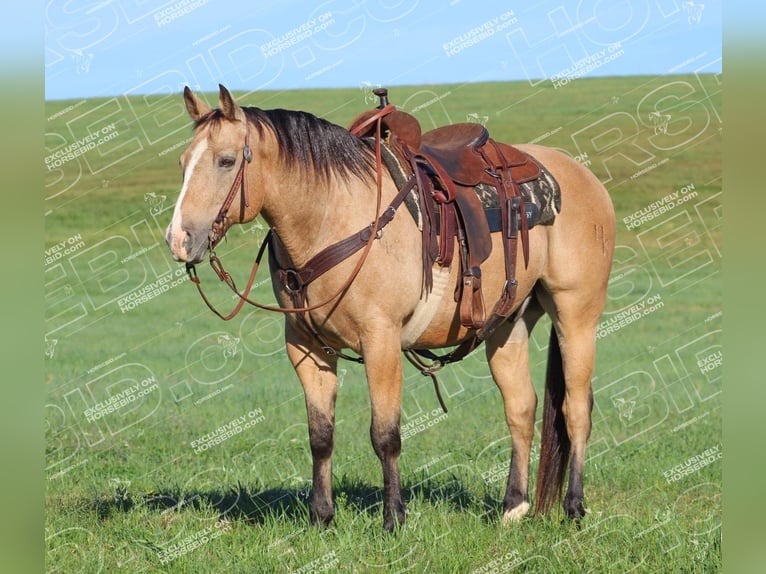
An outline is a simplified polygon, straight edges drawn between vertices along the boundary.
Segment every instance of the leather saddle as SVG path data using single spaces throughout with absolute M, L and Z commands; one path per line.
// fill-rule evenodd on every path
M 485 127 L 480 124 L 465 122 L 444 126 L 423 133 L 416 117 L 388 105 L 387 90 L 378 88 L 375 92 L 380 98 L 380 107 L 359 114 L 348 129 L 362 138 L 374 137 L 376 130 L 372 119 L 391 108 L 381 119 L 383 139 L 409 173 L 407 178 L 415 178 L 423 228 L 423 267 L 425 289 L 430 290 L 432 283 L 432 267 L 434 263 L 449 267 L 453 260 L 454 246 L 458 245 L 462 279 L 455 288 L 455 300 L 460 303 L 460 318 L 463 325 L 487 334 L 510 315 L 516 288 L 515 272 L 517 240 L 521 239 L 525 265 L 528 261 L 528 214 L 518 185 L 541 178 L 541 166 L 531 157 L 512 146 L 494 141 Z M 487 216 L 475 189 L 481 183 L 497 190 L 504 250 L 506 285 L 488 321 L 486 316 L 481 288 L 481 264 L 491 255 L 492 239 Z

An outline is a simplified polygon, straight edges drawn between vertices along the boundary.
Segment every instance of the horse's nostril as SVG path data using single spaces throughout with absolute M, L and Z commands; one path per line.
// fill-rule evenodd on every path
M 192 236 L 188 231 L 184 231 L 185 236 L 183 240 L 183 244 L 184 248 L 188 254 L 192 249 L 193 245 L 193 241 Z

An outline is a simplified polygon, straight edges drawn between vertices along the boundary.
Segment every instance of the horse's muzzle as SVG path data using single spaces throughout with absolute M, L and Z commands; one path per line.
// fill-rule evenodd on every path
M 174 228 L 171 224 L 167 229 L 165 237 L 167 243 L 174 260 L 194 264 L 203 261 L 209 245 L 207 234 L 195 234 L 183 228 Z

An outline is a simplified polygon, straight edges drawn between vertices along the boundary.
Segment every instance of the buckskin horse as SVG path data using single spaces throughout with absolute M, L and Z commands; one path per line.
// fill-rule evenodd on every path
M 217 275 L 241 296 L 235 310 L 221 318 L 230 319 L 245 301 L 285 313 L 285 349 L 304 390 L 313 467 L 310 522 L 323 525 L 333 520 L 332 473 L 338 360 L 353 351 L 364 365 L 371 404 L 371 442 L 383 468 L 383 528 L 391 531 L 406 520 L 399 471 L 403 355 L 427 375 L 484 344 L 489 368 L 502 396 L 512 443 L 510 469 L 503 504 L 503 522 L 518 521 L 529 512 L 529 468 L 537 401 L 529 370 L 529 334 L 543 313 L 551 317 L 535 513 L 547 513 L 561 500 L 566 474 L 569 484 L 562 503 L 567 516 L 578 522 L 583 516 L 583 468 L 593 402 L 591 383 L 596 351 L 596 329 L 604 307 L 614 248 L 615 216 L 607 190 L 589 170 L 563 152 L 537 145 L 510 146 L 493 141 L 482 125 L 465 123 L 421 133 L 417 120 L 388 103 L 386 90 L 375 91 L 381 100 L 379 108 L 361 113 L 348 130 L 305 112 L 240 106 L 222 85 L 215 110 L 185 87 L 183 101 L 194 123 L 193 139 L 180 158 L 184 181 L 165 238 L 175 260 L 182 262 L 204 297 L 194 265 L 207 256 Z M 213 250 L 232 224 L 250 222 L 260 214 L 270 227 L 245 289 L 239 290 Z M 543 175 L 561 189 L 559 207 L 548 222 L 536 222 L 530 199 L 519 192 L 523 181 L 543 181 Z M 277 307 L 259 304 L 247 298 L 259 263 L 266 248 Z M 495 193 L 495 226 L 475 207 L 479 189 Z M 437 357 L 433 350 L 457 346 L 451 353 Z M 483 300 L 496 301 L 489 314 L 484 311 Z M 392 167 L 391 157 L 397 158 L 401 173 Z

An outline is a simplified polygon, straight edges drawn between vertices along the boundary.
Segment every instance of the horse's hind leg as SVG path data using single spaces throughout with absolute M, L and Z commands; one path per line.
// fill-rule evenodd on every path
M 547 482 L 556 486 L 542 495 L 541 511 L 545 511 L 550 505 L 553 490 L 559 490 L 563 487 L 564 465 L 569 458 L 569 480 L 563 508 L 571 519 L 578 520 L 584 516 L 583 497 L 583 474 L 586 446 L 591 430 L 591 414 L 593 403 L 591 380 L 594 369 L 596 350 L 596 331 L 605 298 L 603 294 L 590 292 L 586 295 L 576 290 L 564 290 L 541 296 L 542 303 L 552 318 L 554 327 L 550 341 L 546 405 L 547 410 L 549 397 L 553 397 L 551 411 L 559 411 L 552 416 L 551 428 L 565 426 L 565 434 L 560 430 L 559 446 L 552 450 L 561 450 L 559 471 L 549 473 L 558 474 L 557 478 L 545 478 L 545 443 L 541 448 L 541 466 L 538 479 L 538 497 L 541 497 L 541 486 Z M 546 435 L 546 422 L 544 421 L 542 435 Z M 542 442 L 547 442 L 544 436 Z
M 332 497 L 332 453 L 334 444 L 335 406 L 337 390 L 336 359 L 317 349 L 313 349 L 315 343 L 299 333 L 288 323 L 285 330 L 287 353 L 303 386 L 307 411 L 310 443 L 313 463 L 310 515 L 312 524 L 325 525 L 332 520 L 334 513 Z
M 532 300 L 523 315 L 515 323 L 508 322 L 500 326 L 487 341 L 486 352 L 491 372 L 503 398 L 506 421 L 512 438 L 512 451 L 509 475 L 503 505 L 503 522 L 507 523 L 519 520 L 529 511 L 528 479 L 531 447 L 533 439 L 537 396 L 533 387 L 530 374 L 528 349 L 530 332 L 543 313 L 536 301 Z

